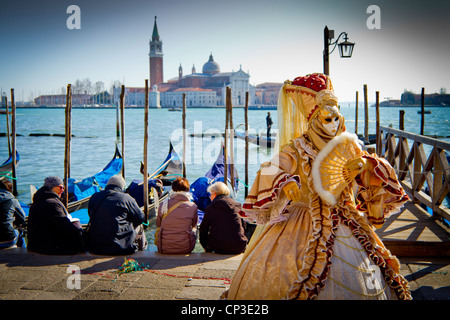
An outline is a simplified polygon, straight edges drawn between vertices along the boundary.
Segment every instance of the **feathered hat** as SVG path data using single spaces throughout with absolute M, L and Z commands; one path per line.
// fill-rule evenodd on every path
M 313 119 L 319 109 L 326 105 L 337 105 L 338 100 L 334 92 L 330 78 L 326 75 L 319 73 L 314 73 L 302 77 L 298 77 L 291 81 L 287 80 L 279 92 L 278 111 L 279 147 L 300 136 L 307 130 L 307 126 L 311 119 Z

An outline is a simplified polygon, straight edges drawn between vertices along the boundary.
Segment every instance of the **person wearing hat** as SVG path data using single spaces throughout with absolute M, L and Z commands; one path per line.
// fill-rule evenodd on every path
M 43 186 L 33 195 L 33 202 L 30 207 L 27 224 L 28 249 L 39 253 L 48 254 L 73 254 L 84 251 L 83 244 L 83 231 L 79 221 L 75 221 L 71 222 L 71 218 L 60 198 L 64 190 L 64 183 L 62 179 L 56 176 L 45 177 Z
M 128 194 L 124 192 L 126 185 L 125 181 L 121 175 L 115 175 L 108 180 L 105 189 L 92 195 L 89 201 L 88 208 L 88 212 L 90 219 L 87 232 L 89 251 L 95 254 L 110 255 L 125 255 L 135 253 L 138 249 L 143 250 L 147 248 L 147 241 L 144 233 L 142 224 L 145 220 L 144 213 L 140 209 L 135 199 Z
M 340 114 L 330 78 L 323 74 L 312 74 L 285 82 L 280 91 L 278 106 L 279 133 L 276 144 L 279 154 L 269 162 L 262 164 L 240 213 L 245 219 L 259 224 L 249 244 L 229 289 L 222 298 L 255 300 L 272 299 L 327 299 L 411 299 L 408 282 L 399 272 L 400 264 L 372 230 L 381 227 L 385 218 L 398 211 L 408 198 L 396 177 L 394 170 L 385 160 L 361 150 L 357 138 L 345 131 L 344 117 Z M 358 151 L 355 157 L 341 156 L 341 171 L 354 172 L 355 179 L 348 182 L 337 182 L 340 192 L 333 194 L 319 182 L 324 178 L 336 183 L 336 177 L 324 174 L 318 169 L 327 156 L 348 141 L 348 146 Z M 353 191 L 359 186 L 355 199 Z

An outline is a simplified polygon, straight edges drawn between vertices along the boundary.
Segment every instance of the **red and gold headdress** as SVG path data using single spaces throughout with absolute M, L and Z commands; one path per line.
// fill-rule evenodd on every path
M 280 91 L 278 103 L 279 138 L 278 142 L 280 147 L 291 140 L 296 138 L 303 134 L 307 129 L 308 124 L 315 116 L 320 108 L 326 105 L 337 105 L 338 100 L 334 92 L 330 78 L 323 74 L 316 73 L 305 76 L 295 78 L 294 81 L 286 81 Z

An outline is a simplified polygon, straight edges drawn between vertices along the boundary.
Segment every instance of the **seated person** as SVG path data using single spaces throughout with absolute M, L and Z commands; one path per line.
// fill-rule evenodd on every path
M 13 228 L 15 224 L 20 230 L 25 223 L 25 213 L 19 202 L 12 193 L 12 184 L 10 180 L 5 179 L 0 181 L 0 249 L 12 247 L 16 245 L 19 246 L 18 240 L 21 238 L 20 233 L 17 229 Z
M 87 233 L 88 239 L 89 251 L 95 254 L 110 255 L 124 255 L 131 254 L 138 250 L 145 250 L 147 246 L 147 241 L 143 229 L 142 223 L 145 222 L 145 216 L 138 206 L 135 200 L 128 194 L 124 192 L 126 185 L 125 181 L 121 175 L 115 175 L 108 180 L 105 189 L 92 195 L 89 201 L 88 208 L 88 213 L 90 218 L 90 222 Z
M 155 243 L 160 253 L 171 254 L 186 254 L 192 252 L 195 246 L 196 241 L 195 228 L 198 222 L 197 205 L 193 202 L 189 192 L 190 186 L 188 180 L 184 178 L 178 177 L 172 184 L 172 189 L 173 193 L 159 206 L 156 224 L 158 228 L 155 234 Z
M 71 222 L 71 218 L 60 198 L 64 190 L 64 184 L 61 178 L 54 176 L 49 176 L 44 181 L 44 185 L 33 195 L 33 202 L 30 208 L 27 225 L 28 249 L 39 253 L 48 254 L 73 254 L 83 251 L 83 231 L 79 221 L 75 221 Z
M 239 213 L 241 205 L 233 199 L 229 197 L 230 191 L 226 184 L 222 182 L 217 182 L 208 187 L 207 191 L 210 193 L 212 203 L 205 209 L 205 213 L 200 228 L 200 243 L 206 252 L 213 252 L 223 254 L 238 254 L 244 252 L 248 241 L 247 237 L 244 234 L 244 230 Z

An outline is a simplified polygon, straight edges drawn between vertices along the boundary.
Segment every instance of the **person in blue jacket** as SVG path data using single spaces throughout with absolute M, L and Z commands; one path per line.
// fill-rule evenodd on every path
M 19 202 L 12 193 L 12 184 L 9 180 L 5 179 L 0 181 L 0 248 L 8 248 L 17 245 L 21 232 L 14 228 L 14 225 L 21 230 L 25 223 L 25 213 Z
M 104 190 L 96 193 L 89 199 L 88 210 L 90 220 L 87 232 L 89 251 L 95 254 L 108 255 L 125 255 L 134 253 L 139 249 L 144 250 L 147 246 L 147 241 L 144 234 L 142 224 L 145 220 L 144 214 L 137 204 L 136 200 L 128 194 L 124 192 L 126 185 L 125 181 L 120 175 L 116 175 L 110 178 Z

